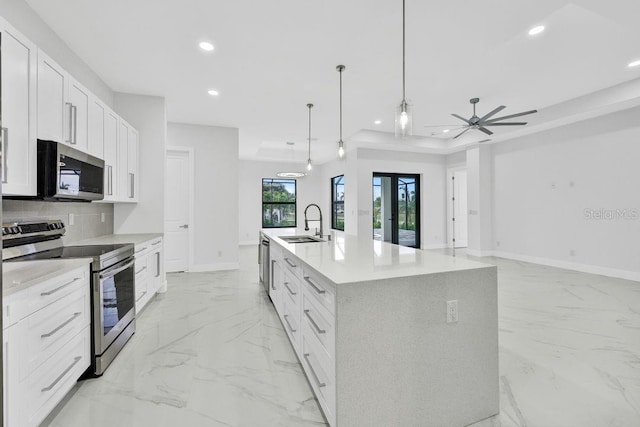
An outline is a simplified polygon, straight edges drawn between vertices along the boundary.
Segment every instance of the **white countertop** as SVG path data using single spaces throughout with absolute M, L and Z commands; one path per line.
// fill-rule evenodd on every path
M 163 237 L 163 233 L 142 233 L 138 234 L 115 234 L 96 237 L 71 243 L 74 245 L 87 245 L 110 244 L 125 244 L 130 243 L 135 245 L 147 242 L 158 237 Z
M 397 245 L 342 233 L 336 233 L 329 242 L 288 244 L 277 236 L 308 234 L 312 233 L 291 229 L 264 229 L 261 231 L 279 245 L 297 257 L 304 263 L 336 284 L 381 280 L 394 278 L 425 275 L 495 267 L 490 265 L 462 258 Z
M 61 275 L 84 265 L 88 268 L 93 259 L 91 258 L 77 258 L 72 259 L 62 259 L 8 262 L 3 262 L 2 267 L 2 275 L 3 297 L 4 297 L 44 281 Z

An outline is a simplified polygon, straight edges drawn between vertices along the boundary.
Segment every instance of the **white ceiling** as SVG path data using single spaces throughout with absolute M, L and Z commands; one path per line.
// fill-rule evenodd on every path
M 165 96 L 170 121 L 240 128 L 240 158 L 287 160 L 291 157 L 285 141 L 295 141 L 298 158 L 306 157 L 308 125 L 306 103 L 313 102 L 312 157 L 317 164 L 335 157 L 338 132 L 338 64 L 344 64 L 344 134 L 346 138 L 366 129 L 393 133 L 394 109 L 401 99 L 401 0 L 279 0 L 275 1 L 165 0 L 26 0 L 44 20 L 114 91 Z M 640 1 L 634 0 L 607 2 L 600 0 L 535 0 L 435 1 L 407 0 L 407 97 L 414 106 L 414 135 L 429 136 L 434 129 L 424 125 L 457 123 L 449 113 L 471 116 L 470 97 L 481 97 L 478 113 L 488 112 L 500 104 L 507 105 L 504 115 L 535 108 L 542 110 L 567 100 L 640 77 L 640 67 L 631 70 L 626 64 L 640 57 Z M 216 51 L 206 54 L 196 46 L 201 39 L 213 42 Z M 538 37 L 528 37 L 528 30 L 539 23 L 548 29 Z M 468 141 L 484 139 L 484 134 L 468 131 Z M 206 93 L 212 87 L 221 94 L 214 98 Z M 498 137 L 517 129 L 498 129 Z

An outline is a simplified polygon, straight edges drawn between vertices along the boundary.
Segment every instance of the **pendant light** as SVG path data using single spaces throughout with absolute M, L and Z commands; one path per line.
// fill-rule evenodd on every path
M 313 104 L 309 103 L 307 105 L 309 112 L 309 127 L 308 148 L 308 153 L 307 170 L 310 171 L 312 170 L 312 166 L 311 157 L 310 152 L 311 154 L 311 109 L 313 108 Z
M 340 135 L 338 143 L 338 154 L 339 158 L 344 158 L 345 152 L 344 143 L 342 139 L 342 81 L 342 73 L 346 67 L 343 65 L 338 65 L 336 68 L 339 73 L 340 77 L 339 105 L 340 125 L 340 130 L 339 135 Z
M 303 172 L 297 171 L 285 171 L 281 172 L 276 172 L 276 176 L 283 178 L 301 178 L 307 175 Z M 295 164 L 295 157 L 294 148 L 295 142 L 286 142 L 286 144 L 290 153 L 290 160 L 292 164 Z
M 405 90 L 406 82 L 405 73 L 406 75 L 405 66 L 405 0 L 403 0 L 402 3 L 402 100 L 396 111 L 395 126 L 395 136 L 408 136 L 412 134 L 412 119 L 410 107 L 406 100 Z

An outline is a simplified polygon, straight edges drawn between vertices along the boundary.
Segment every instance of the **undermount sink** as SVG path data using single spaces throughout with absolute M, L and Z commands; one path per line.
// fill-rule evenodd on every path
M 279 238 L 288 243 L 305 243 L 320 242 L 325 241 L 317 237 L 308 235 L 295 235 L 293 236 L 278 236 Z

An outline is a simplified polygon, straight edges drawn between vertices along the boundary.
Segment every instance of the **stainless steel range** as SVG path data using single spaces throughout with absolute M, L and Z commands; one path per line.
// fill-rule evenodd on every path
M 135 293 L 134 246 L 129 244 L 69 246 L 63 246 L 61 238 L 66 230 L 61 220 L 48 221 L 26 222 L 3 224 L 2 231 L 3 251 L 3 261 L 24 261 L 66 258 L 91 258 L 91 286 L 92 336 L 93 355 L 92 364 L 85 376 L 101 376 L 135 331 Z

